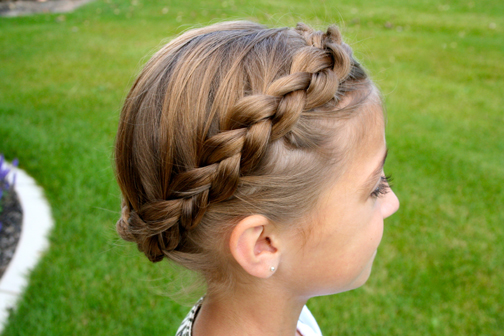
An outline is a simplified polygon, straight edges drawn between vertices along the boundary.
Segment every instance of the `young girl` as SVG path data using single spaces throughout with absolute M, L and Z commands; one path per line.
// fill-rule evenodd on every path
M 154 263 L 166 258 L 204 275 L 208 292 L 193 308 L 178 330 L 177 335 L 209 336 L 214 335 L 321 335 L 320 329 L 305 304 L 309 298 L 351 290 L 367 282 L 383 230 L 383 220 L 398 209 L 399 204 L 383 173 L 386 150 L 384 131 L 385 120 L 378 91 L 342 40 L 339 30 L 333 26 L 324 33 L 300 24 L 294 29 L 270 29 L 252 22 L 228 22 L 188 31 L 164 46 L 147 64 L 132 87 L 122 110 L 115 151 L 117 178 L 123 194 L 122 215 L 116 226 L 122 238 L 137 243 L 139 249 Z

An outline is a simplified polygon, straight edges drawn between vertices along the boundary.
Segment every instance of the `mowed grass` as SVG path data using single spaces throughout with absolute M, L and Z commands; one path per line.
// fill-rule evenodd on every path
M 394 176 L 395 190 L 401 201 L 401 210 L 389 219 L 370 280 L 360 289 L 338 295 L 311 299 L 308 304 L 326 335 L 500 335 L 504 329 L 504 243 L 504 157 L 502 89 L 504 85 L 504 6 L 500 1 L 384 1 L 323 1 L 311 4 L 305 1 L 176 1 L 95 1 L 70 14 L 0 19 L 0 150 L 10 159 L 18 156 L 21 167 L 33 175 L 44 189 L 51 204 L 56 224 L 50 236 L 50 248 L 29 277 L 30 283 L 16 310 L 11 313 L 3 335 L 173 335 L 189 308 L 179 302 L 191 302 L 196 295 L 185 300 L 173 300 L 167 296 L 186 282 L 168 262 L 152 264 L 131 245 L 118 239 L 114 227 L 120 211 L 120 198 L 113 174 L 111 156 L 119 111 L 132 81 L 149 56 L 169 38 L 189 28 L 229 19 L 248 19 L 274 26 L 295 25 L 299 20 L 323 29 L 330 23 L 338 23 L 359 59 L 366 65 L 385 97 L 388 117 L 387 138 L 390 153 L 386 170 Z

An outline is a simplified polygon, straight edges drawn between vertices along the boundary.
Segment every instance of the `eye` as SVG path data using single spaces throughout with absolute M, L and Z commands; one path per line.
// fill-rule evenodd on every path
M 377 198 L 386 194 L 389 192 L 392 186 L 391 183 L 392 179 L 391 175 L 387 175 L 389 176 L 381 176 L 380 178 L 380 182 L 376 189 L 371 193 L 371 197 L 376 198 Z

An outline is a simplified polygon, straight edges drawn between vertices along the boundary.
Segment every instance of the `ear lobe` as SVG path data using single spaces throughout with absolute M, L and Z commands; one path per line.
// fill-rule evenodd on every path
M 272 225 L 268 219 L 261 215 L 252 215 L 241 220 L 234 228 L 231 234 L 230 241 L 230 249 L 231 253 L 235 259 L 242 267 L 246 272 L 253 276 L 261 278 L 267 278 L 271 276 L 277 268 L 279 263 L 279 251 L 275 246 L 275 242 L 272 238 L 271 231 Z

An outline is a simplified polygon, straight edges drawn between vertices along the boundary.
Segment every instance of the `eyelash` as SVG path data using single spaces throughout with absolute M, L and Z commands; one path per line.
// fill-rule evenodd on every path
M 392 182 L 392 178 L 391 174 L 386 176 L 381 176 L 379 185 L 378 186 L 371 194 L 372 198 L 377 198 L 384 195 L 388 193 L 392 187 L 391 180 Z

